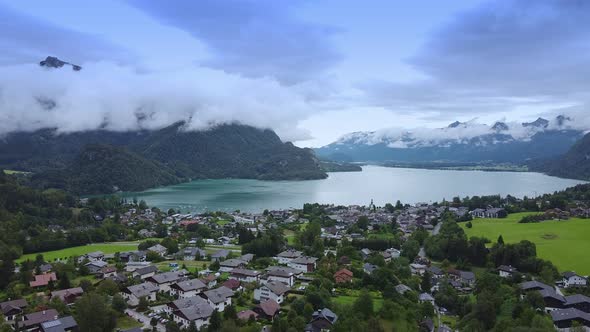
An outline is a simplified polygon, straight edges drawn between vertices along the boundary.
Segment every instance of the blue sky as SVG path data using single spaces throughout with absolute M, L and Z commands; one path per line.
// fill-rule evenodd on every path
M 101 124 L 115 130 L 160 127 L 174 121 L 190 119 L 193 128 L 202 129 L 220 123 L 237 122 L 275 129 L 284 140 L 294 140 L 299 146 L 319 146 L 330 143 L 345 133 L 394 127 L 441 127 L 455 120 L 489 122 L 505 119 L 518 121 L 565 112 L 583 117 L 588 99 L 590 3 L 581 1 L 538 0 L 468 1 L 356 1 L 336 0 L 298 1 L 210 0 L 206 1 L 108 0 L 99 2 L 0 0 L 0 119 L 0 132 L 53 126 L 65 131 L 93 129 Z M 34 65 L 49 54 L 85 67 L 80 73 L 49 73 Z M 56 99 L 58 107 L 51 111 L 36 109 L 34 101 L 39 97 Z

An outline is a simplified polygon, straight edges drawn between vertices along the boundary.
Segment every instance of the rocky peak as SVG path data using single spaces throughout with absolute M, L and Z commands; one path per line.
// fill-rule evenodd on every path
M 70 65 L 74 71 L 78 71 L 82 69 L 82 67 L 77 65 L 72 64 L 61 60 L 56 57 L 51 56 L 47 56 L 46 59 L 40 62 L 39 65 L 43 67 L 54 68 L 60 68 L 64 66 L 65 65 Z
M 521 124 L 525 127 L 532 127 L 545 128 L 548 126 L 549 122 L 549 121 L 543 118 L 540 117 L 535 120 L 536 121 L 530 122 L 525 122 Z
M 556 121 L 558 126 L 562 126 L 567 122 L 571 121 L 571 118 L 567 116 L 562 115 L 558 115 L 556 118 Z
M 509 128 L 507 124 L 503 122 L 496 122 L 492 127 L 491 129 L 498 132 L 499 131 L 507 131 Z
M 456 128 L 462 125 L 464 125 L 464 123 L 457 121 L 454 122 L 448 125 L 448 128 Z

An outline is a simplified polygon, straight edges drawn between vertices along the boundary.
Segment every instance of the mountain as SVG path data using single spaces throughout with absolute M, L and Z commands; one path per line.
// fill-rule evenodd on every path
M 83 68 L 81 66 L 75 65 L 61 60 L 56 57 L 49 56 L 38 64 L 43 67 L 54 68 L 60 68 L 64 66 L 64 65 L 68 65 L 71 66 L 74 71 L 79 71 Z
M 536 160 L 529 163 L 529 169 L 536 171 L 543 172 L 551 175 L 568 178 L 572 178 L 590 181 L 590 133 L 587 134 L 570 148 L 565 154 L 556 158 L 541 161 Z
M 529 123 L 516 123 L 496 122 L 491 126 L 470 122 L 454 122 L 445 128 L 404 130 L 398 129 L 390 129 L 371 132 L 357 132 L 345 135 L 338 141 L 315 150 L 317 154 L 322 159 L 337 161 L 358 162 L 388 162 L 419 163 L 423 162 L 508 163 L 522 163 L 529 159 L 553 157 L 564 153 L 583 135 L 583 131 L 574 126 L 575 122 L 571 118 L 564 116 L 559 116 L 551 121 L 541 118 Z
M 59 133 L 53 129 L 45 129 L 34 132 L 16 132 L 6 135 L 0 142 L 0 168 L 34 172 L 33 182 L 42 187 L 66 187 L 75 192 L 84 194 L 107 193 L 118 190 L 135 191 L 191 179 L 214 178 L 245 178 L 271 180 L 288 180 L 319 179 L 327 177 L 312 150 L 299 148 L 290 143 L 283 143 L 273 131 L 236 124 L 219 125 L 208 130 L 198 131 L 186 130 L 183 121 L 162 129 L 121 132 L 101 130 L 67 133 Z M 88 186 L 89 182 L 97 185 Z

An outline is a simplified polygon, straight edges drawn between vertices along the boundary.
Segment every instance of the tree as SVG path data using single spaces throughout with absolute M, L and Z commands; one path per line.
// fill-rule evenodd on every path
M 501 245 L 505 244 L 504 243 L 504 241 L 502 235 L 499 235 L 498 240 L 497 238 L 497 243 Z
M 119 287 L 116 282 L 110 279 L 105 279 L 103 280 L 102 280 L 98 286 L 97 285 L 96 291 L 101 294 L 113 296 L 119 292 Z
M 112 299 L 112 301 L 111 305 L 113 309 L 114 310 L 120 314 L 123 314 L 127 308 L 127 304 L 124 298 L 119 294 L 115 294 Z
M 140 312 L 144 311 L 148 309 L 149 303 L 146 297 L 144 296 L 143 296 L 139 298 L 139 302 L 137 307 L 137 311 L 141 311 Z
M 84 291 L 85 292 L 89 292 L 93 289 L 93 285 L 91 281 L 86 279 L 82 279 L 79 284 L 79 285 Z
M 71 288 L 71 285 L 68 273 L 66 272 L 62 273 L 58 276 L 58 287 L 61 289 L 66 289 Z
M 402 256 L 406 257 L 407 258 L 411 261 L 415 259 L 418 254 L 420 250 L 420 246 L 418 242 L 415 240 L 407 240 L 402 246 Z
M 432 289 L 431 278 L 431 274 L 429 271 L 425 271 L 422 277 L 421 286 L 421 290 L 424 292 L 430 292 L 431 287 Z
M 362 216 L 360 217 L 359 217 L 356 224 L 359 228 L 363 230 L 367 230 L 369 224 L 369 220 L 367 216 Z
M 235 307 L 232 305 L 228 306 L 227 306 L 224 311 L 223 314 L 225 320 L 233 320 L 237 319 L 237 313 Z
M 469 220 L 466 224 L 467 229 L 468 228 L 472 228 L 473 226 L 472 222 L 470 221 Z
M 178 252 L 179 250 L 178 243 L 174 240 L 168 237 L 166 237 L 161 241 L 161 245 L 167 248 L 167 252 L 168 254 L 172 254 Z
M 215 309 L 212 314 L 210 318 L 209 328 L 208 326 L 209 331 L 218 331 L 220 328 L 222 323 L 222 319 L 220 314 L 218 310 L 216 309 Z
M 89 293 L 84 295 L 76 301 L 76 312 L 75 317 L 81 331 L 94 332 L 105 332 L 114 330 L 116 323 L 116 316 L 112 310 L 107 306 L 105 298 L 101 295 L 94 293 Z
M 353 304 L 353 310 L 361 317 L 366 320 L 373 315 L 373 300 L 371 294 L 367 290 L 363 290 L 360 295 Z
M 180 328 L 177 323 L 172 320 L 168 321 L 165 326 L 166 332 L 181 332 Z
M 150 325 L 152 326 L 152 330 L 155 331 L 156 331 L 156 327 L 158 324 L 158 319 L 156 317 L 152 317 L 150 321 Z

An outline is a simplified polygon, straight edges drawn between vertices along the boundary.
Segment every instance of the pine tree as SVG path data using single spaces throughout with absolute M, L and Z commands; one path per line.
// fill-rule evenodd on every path
M 504 241 L 502 235 L 499 235 L 497 242 L 498 244 L 503 245 L 504 243 Z

